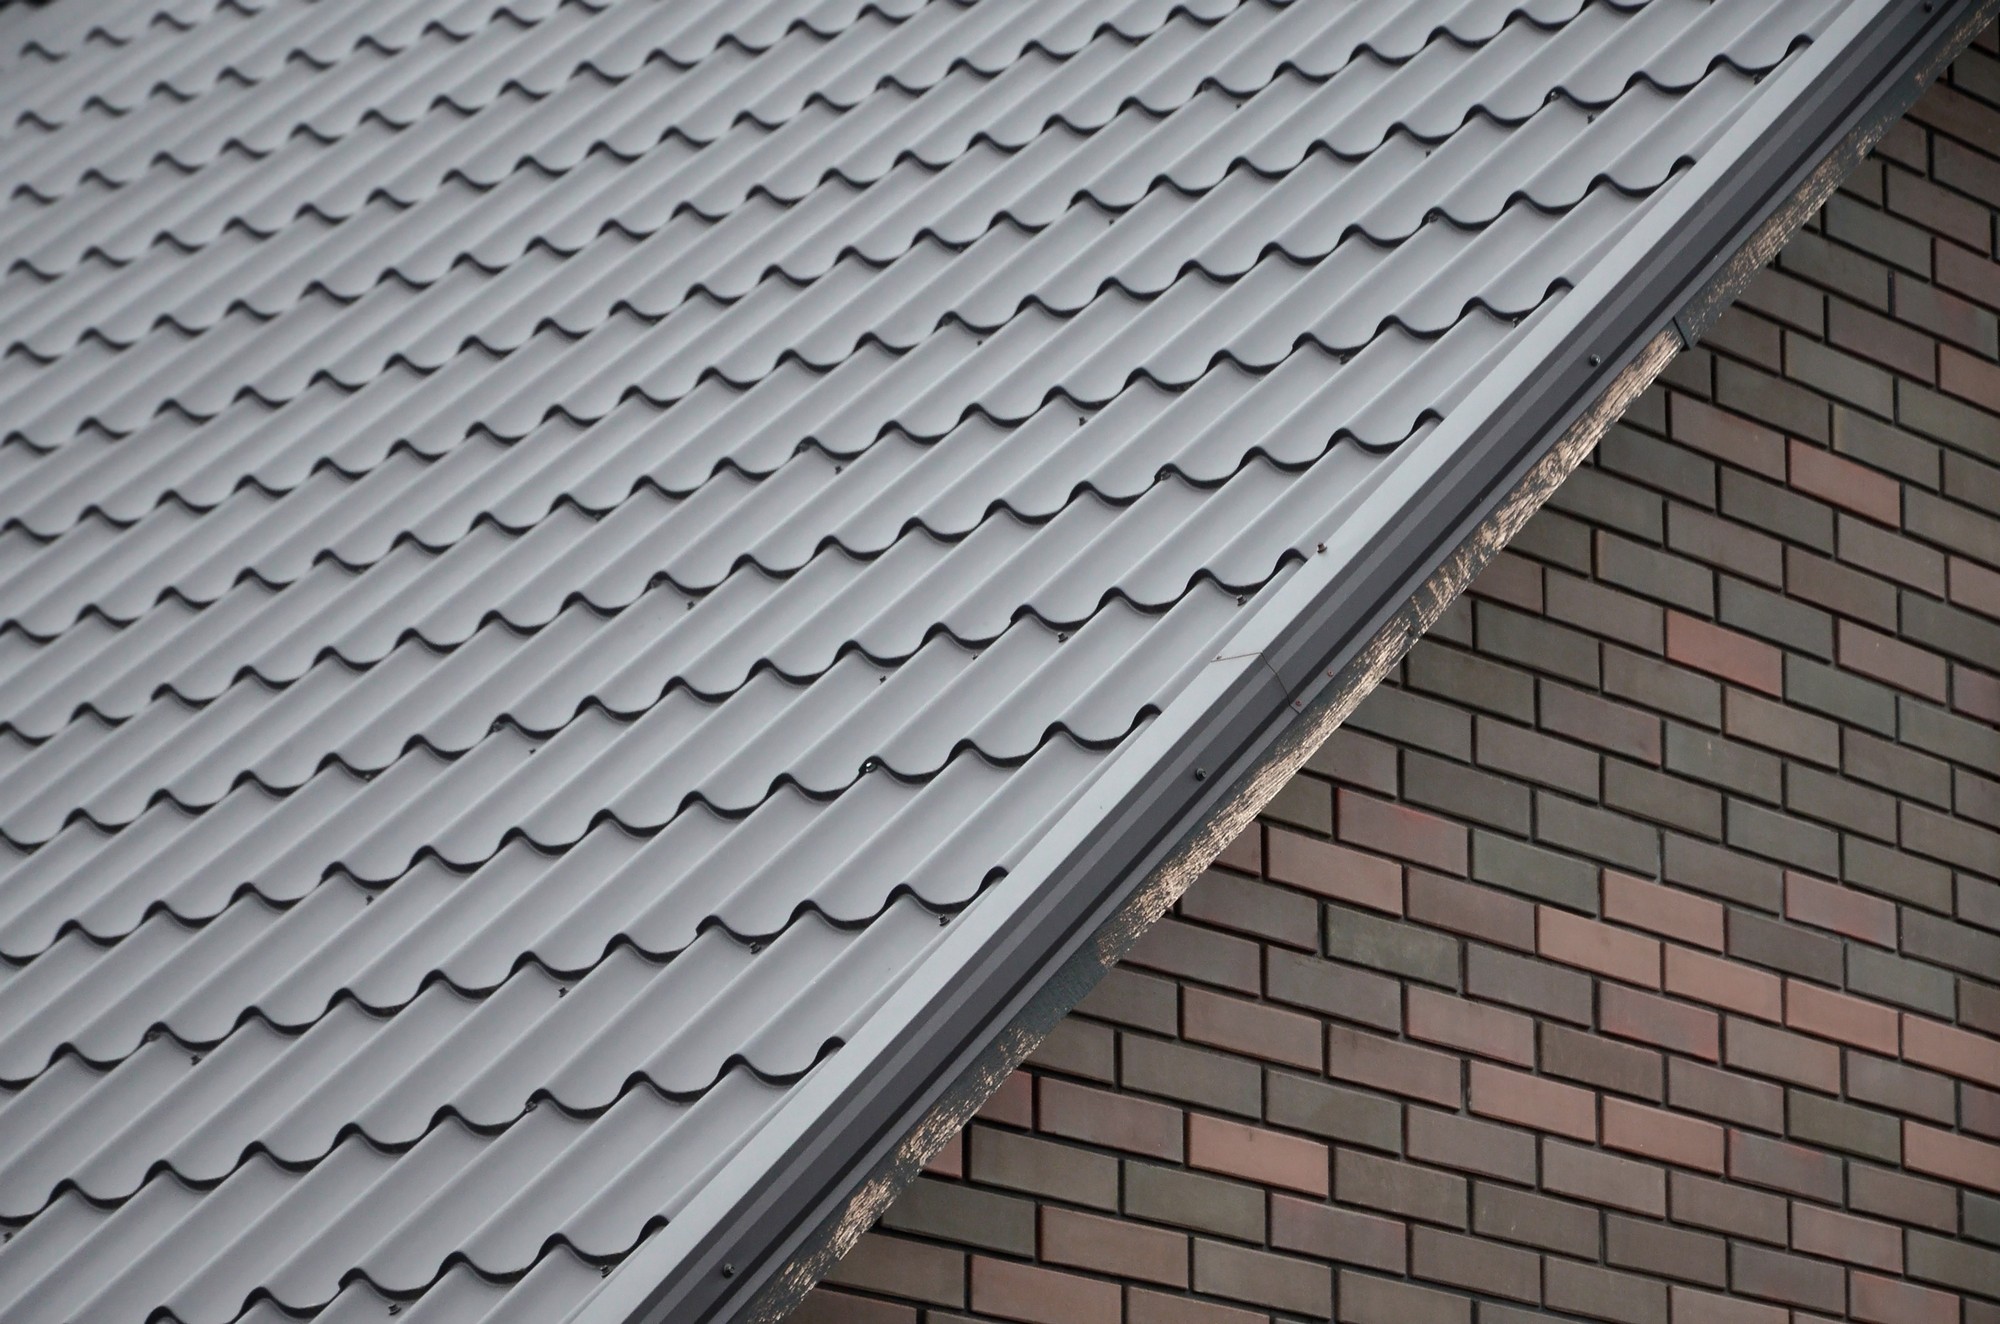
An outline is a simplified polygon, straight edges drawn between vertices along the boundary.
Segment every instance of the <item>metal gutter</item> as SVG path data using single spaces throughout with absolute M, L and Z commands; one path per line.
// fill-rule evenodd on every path
M 697 1324 L 776 1320 L 786 1314 L 1040 1040 L 1163 913 L 1530 516 L 1679 349 L 1693 342 L 1998 9 L 2000 0 L 1858 0 L 1768 86 L 1754 105 L 1438 429 L 1408 449 L 1355 517 L 1327 530 L 1325 545 L 1113 765 L 1015 870 L 979 900 L 852 1041 L 825 1063 L 696 1198 L 635 1252 L 570 1318 L 580 1324 Z

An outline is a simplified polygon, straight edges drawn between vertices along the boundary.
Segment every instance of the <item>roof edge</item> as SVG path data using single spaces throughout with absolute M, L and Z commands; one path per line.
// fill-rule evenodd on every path
M 1027 857 L 952 930 L 854 1040 L 802 1082 L 798 1092 L 689 1205 L 636 1251 L 568 1318 L 576 1324 L 711 1324 L 782 1319 L 1041 1040 L 1175 901 L 1529 518 L 1680 348 L 1690 346 L 2000 8 L 2000 0 L 1856 0 L 1695 166 L 1411 456 L 1384 484 L 1397 490 L 1388 520 L 1331 532 L 1352 554 L 1311 559 L 1110 767 Z

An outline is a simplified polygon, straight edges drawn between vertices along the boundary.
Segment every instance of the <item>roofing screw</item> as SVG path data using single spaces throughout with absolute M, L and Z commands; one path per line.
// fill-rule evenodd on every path
M 610 1265 L 600 1266 L 600 1278 L 606 1278 L 610 1275 L 611 1269 Z
M 1069 636 L 1067 632 L 1059 632 L 1058 637 L 1058 643 L 1065 643 Z
M 1200 782 L 1205 781 L 1207 774 L 1205 769 L 1197 767 L 1193 771 L 1193 776 L 1195 781 Z
M 720 1271 L 722 1277 L 726 1279 L 735 1277 L 735 1266 L 731 1263 L 724 1263 L 721 1267 Z
M 402 1307 L 399 1303 L 391 1303 L 388 1307 L 387 1313 L 391 1316 L 396 1316 L 401 1313 Z
M 558 998 L 565 997 L 568 991 L 567 986 L 559 986 L 558 991 Z
M 877 761 L 874 757 L 870 757 L 862 761 L 860 768 L 860 772 L 864 774 L 872 772 L 877 767 Z
M 1316 554 L 1324 554 L 1326 550 L 1324 542 L 1316 543 Z
M 1600 366 L 1602 361 L 1601 356 L 1596 354 L 1589 355 L 1589 366 L 1594 367 Z
M 750 944 L 750 950 L 752 954 L 758 954 L 763 950 L 764 945 L 761 941 L 757 941 Z

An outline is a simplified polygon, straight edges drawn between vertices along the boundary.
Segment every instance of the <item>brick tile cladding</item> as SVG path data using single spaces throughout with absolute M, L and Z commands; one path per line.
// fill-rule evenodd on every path
M 2000 50 L 1989 30 L 1696 350 L 1683 356 L 1466 597 L 1178 907 L 1063 1025 L 794 1318 L 804 1324 L 1001 1320 L 1067 1324 L 1241 1324 L 1273 1317 L 1395 1324 L 1506 1324 L 1550 1317 L 1638 1324 L 1758 1324 L 1843 1318 L 1878 1324 L 2000 1324 L 2000 305 Z

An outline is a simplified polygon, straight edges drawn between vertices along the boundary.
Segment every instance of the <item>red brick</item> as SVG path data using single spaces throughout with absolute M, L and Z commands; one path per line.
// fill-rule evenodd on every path
M 1904 1124 L 1904 1162 L 1908 1168 L 1993 1191 L 2000 1191 L 2000 1146 L 1905 1119 Z
M 1040 1128 L 1044 1132 L 1122 1150 L 1178 1161 L 1183 1155 L 1183 1116 L 1179 1109 L 1129 1096 L 1044 1077 L 1039 1080 Z
M 1782 482 L 1785 476 L 1785 450 L 1782 434 L 1683 394 L 1674 391 L 1670 395 L 1670 436 L 1676 441 Z
M 1543 1187 L 1548 1191 L 1660 1218 L 1665 1216 L 1667 1207 L 1667 1172 L 1663 1168 L 1576 1145 L 1545 1139 L 1543 1143 Z
M 1320 1258 L 1402 1273 L 1407 1264 L 1407 1227 L 1401 1221 L 1274 1193 L 1270 1200 L 1271 1244 L 1274 1248 L 1301 1252 Z
M 1118 1218 L 1106 1217 L 1045 1205 L 1040 1209 L 1040 1256 L 1046 1262 L 1184 1288 L 1188 1281 L 1188 1240 L 1185 1235 Z
M 1666 648 L 1670 660 L 1776 696 L 1783 693 L 1782 655 L 1777 648 L 1677 611 L 1667 612 Z
M 1844 1212 L 1795 1201 L 1792 1207 L 1792 1245 L 1798 1250 L 1894 1273 L 1903 1272 L 1902 1231 L 1892 1225 L 1861 1218 Z
M 1781 1308 L 1673 1284 L 1671 1288 L 1670 1308 L 1672 1324 L 1786 1324 L 1788 1313 Z
M 1903 1053 L 1907 1059 L 1962 1078 L 2000 1087 L 2000 1039 L 1968 1031 L 1906 1013 L 1903 1017 Z
M 1720 1018 L 1717 1013 L 1615 984 L 1604 984 L 1599 989 L 1600 1028 L 1607 1034 L 1652 1044 L 1712 1062 L 1720 1058 Z
M 1939 385 L 1945 391 L 1971 401 L 1991 412 L 2000 413 L 2000 366 L 1945 343 L 1939 349 Z
M 1127 1324 L 1268 1324 L 1269 1318 L 1266 1314 L 1175 1295 L 1170 1295 L 1134 1286 L 1128 1289 Z
M 964 1177 L 964 1150 L 963 1131 L 953 1133 L 946 1142 L 925 1164 L 923 1169 L 926 1173 L 955 1179 Z
M 1534 1065 L 1535 1023 L 1528 1017 L 1412 984 L 1406 991 L 1407 1031 L 1410 1037 L 1477 1053 L 1526 1066 Z
M 1777 977 L 1722 958 L 1670 945 L 1665 950 L 1665 988 L 1668 992 L 1768 1020 L 1778 1021 L 1782 1014 L 1782 985 Z
M 1607 869 L 1603 874 L 1602 893 L 1605 918 L 1718 951 L 1724 947 L 1724 909 L 1720 904 L 1662 884 Z
M 1897 481 L 1830 452 L 1794 439 L 1789 448 L 1790 486 L 1883 524 L 1901 526 L 1901 489 Z
M 1016 1070 L 1010 1074 L 977 1113 L 980 1119 L 1026 1129 L 1033 1126 L 1033 1079 L 1026 1071 Z
M 1785 911 L 1788 918 L 1882 946 L 1895 947 L 1897 926 L 1895 905 L 1887 900 L 1802 873 L 1787 871 L 1785 877 Z
M 1327 1026 L 1327 1074 L 1335 1078 L 1414 1097 L 1456 1108 L 1461 1104 L 1461 1063 L 1459 1058 L 1337 1025 Z
M 1338 834 L 1341 840 L 1414 862 L 1448 874 L 1463 876 L 1468 872 L 1469 836 L 1466 828 L 1433 815 L 1341 788 L 1338 793 Z
M 1329 1152 L 1325 1144 L 1203 1114 L 1191 1114 L 1188 1119 L 1189 1166 L 1323 1197 L 1329 1193 Z
M 1727 1019 L 1724 1058 L 1729 1066 L 1813 1087 L 1828 1093 L 1840 1092 L 1840 1050 L 1833 1045 L 1733 1016 Z
M 1115 1283 L 982 1256 L 973 1256 L 971 1268 L 972 1308 L 979 1313 L 1029 1324 L 1120 1324 L 1122 1313 L 1122 1289 Z
M 1535 1129 L 1590 1140 L 1596 1139 L 1596 1096 L 1588 1091 L 1529 1074 L 1478 1062 L 1470 1064 L 1470 1108 L 1474 1113 L 1520 1124 Z
M 1899 1048 L 1897 1014 L 1894 1010 L 1859 998 L 1795 979 L 1786 979 L 1786 1023 L 1794 1029 L 1872 1050 L 1893 1057 Z
M 1943 658 L 1852 621 L 1843 619 L 1837 622 L 1837 655 L 1840 666 L 1942 703 L 1946 698 L 1947 665 Z
M 1958 1324 L 1960 1317 L 1960 1299 L 1956 1295 L 1859 1271 L 1850 1272 L 1850 1311 L 1854 1318 L 1870 1324 Z
M 1656 990 L 1661 984 L 1661 958 L 1659 941 L 1555 908 L 1541 905 L 1538 909 L 1538 951 L 1546 958 Z
M 1183 993 L 1183 1021 L 1186 1040 L 1316 1071 L 1322 1066 L 1320 1021 L 1313 1017 L 1188 986 Z
M 1603 1141 L 1606 1146 L 1685 1167 L 1720 1173 L 1725 1167 L 1725 1133 L 1722 1127 L 1698 1119 L 1634 1103 L 1607 1094 L 1603 1100 Z
M 1402 867 L 1394 862 L 1274 827 L 1268 833 L 1268 876 L 1273 880 L 1306 889 L 1320 895 L 1393 914 L 1403 914 Z

